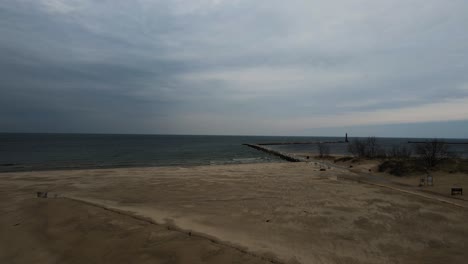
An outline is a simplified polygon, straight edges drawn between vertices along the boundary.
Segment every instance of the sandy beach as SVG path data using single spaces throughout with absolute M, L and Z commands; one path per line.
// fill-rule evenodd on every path
M 468 209 L 399 191 L 349 180 L 355 174 L 343 169 L 333 168 L 322 171 L 311 163 L 268 163 L 254 164 L 187 167 L 166 167 L 0 173 L 0 263 L 272 263 L 464 263 L 468 257 L 466 250 L 468 243 Z M 36 198 L 36 191 L 49 191 L 49 199 Z

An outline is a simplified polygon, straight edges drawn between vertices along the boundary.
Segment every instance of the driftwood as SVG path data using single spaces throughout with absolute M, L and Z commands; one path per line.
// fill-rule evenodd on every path
M 37 192 L 37 198 L 47 198 L 48 192 Z
M 451 190 L 451 195 L 453 195 L 458 194 L 463 195 L 463 188 L 459 187 L 452 187 Z

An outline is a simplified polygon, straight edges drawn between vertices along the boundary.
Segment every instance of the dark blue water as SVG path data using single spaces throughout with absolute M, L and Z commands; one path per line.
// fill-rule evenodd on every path
M 165 135 L 114 135 L 92 134 L 22 134 L 0 133 L 0 172 L 13 171 L 57 169 L 92 168 L 155 166 L 183 166 L 244 163 L 273 162 L 281 161 L 278 158 L 242 145 L 244 143 L 284 142 L 305 141 L 334 141 L 343 140 L 343 138 L 329 137 L 270 137 L 248 136 L 199 136 Z M 309 152 L 316 153 L 316 145 L 284 145 L 271 147 L 287 152 Z M 395 144 L 404 144 L 409 139 L 379 138 L 379 142 L 385 146 Z M 331 153 L 336 154 L 347 154 L 346 144 L 331 144 Z M 467 153 L 468 145 L 457 146 L 459 153 Z M 458 142 L 463 140 L 452 140 Z

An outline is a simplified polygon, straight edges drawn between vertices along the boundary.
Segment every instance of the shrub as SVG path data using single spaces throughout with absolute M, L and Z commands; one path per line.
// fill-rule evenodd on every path
M 360 158 L 369 158 L 371 159 L 376 158 L 380 156 L 385 155 L 380 146 L 377 142 L 377 139 L 374 137 L 369 137 L 366 139 L 355 139 L 351 141 L 348 145 L 348 151 L 354 156 Z
M 353 159 L 353 157 L 341 157 L 334 160 L 335 164 L 337 162 L 344 162 L 349 161 Z
M 390 174 L 398 176 L 402 176 L 407 173 L 411 171 L 410 170 L 407 165 L 403 161 L 397 160 L 387 160 L 380 164 L 378 168 L 379 172 L 384 172 L 388 171 Z
M 411 157 L 412 153 L 411 149 L 404 146 L 396 145 L 395 144 L 387 153 L 387 157 L 392 159 L 401 160 L 407 160 Z
M 437 139 L 433 139 L 423 143 L 419 143 L 415 144 L 414 149 L 419 158 L 427 168 L 431 168 L 436 166 L 441 161 L 452 156 L 449 150 L 449 146 L 444 142 Z
M 330 155 L 330 148 L 326 143 L 320 142 L 318 144 L 317 142 L 318 153 L 319 151 L 319 156 L 320 158 L 327 157 Z
M 355 157 L 364 157 L 366 152 L 366 147 L 364 141 L 357 139 L 355 139 L 348 143 L 348 152 L 352 154 Z

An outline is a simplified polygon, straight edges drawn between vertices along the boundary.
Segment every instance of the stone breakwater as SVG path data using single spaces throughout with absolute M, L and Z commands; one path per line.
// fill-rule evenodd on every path
M 254 144 L 243 144 L 243 145 L 262 151 L 279 157 L 285 160 L 292 162 L 299 162 L 303 161 L 303 160 L 294 156 L 294 155 L 282 152 L 268 148 L 262 145 Z

